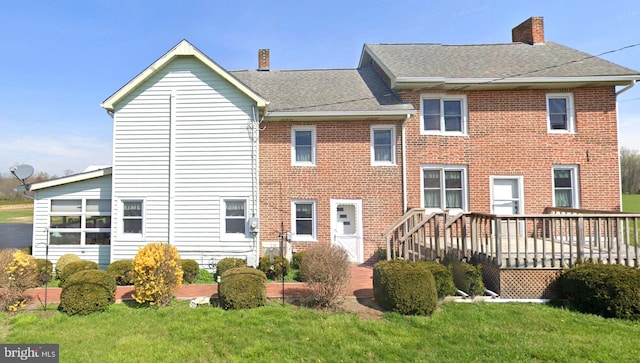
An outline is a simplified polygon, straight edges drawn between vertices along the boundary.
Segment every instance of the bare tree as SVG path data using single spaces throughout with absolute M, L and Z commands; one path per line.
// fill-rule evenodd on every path
M 620 151 L 621 181 L 623 193 L 640 193 L 640 154 L 638 151 L 622 147 Z

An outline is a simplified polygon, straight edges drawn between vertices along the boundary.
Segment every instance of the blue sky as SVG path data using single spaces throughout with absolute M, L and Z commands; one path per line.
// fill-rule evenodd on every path
M 256 69 L 258 48 L 271 48 L 271 69 L 356 68 L 364 43 L 410 43 L 417 42 L 452 44 L 507 43 L 511 41 L 511 29 L 531 16 L 544 16 L 546 39 L 592 54 L 598 54 L 640 42 L 640 8 L 636 0 L 622 1 L 536 1 L 528 2 L 464 0 L 460 1 L 390 0 L 348 1 L 224 1 L 108 0 L 74 1 L 59 0 L 55 1 L 12 1 L 3 3 L 0 15 L 0 136 L 0 174 L 18 163 L 32 164 L 36 170 L 61 175 L 67 170 L 80 172 L 90 165 L 111 165 L 112 120 L 99 104 L 181 40 L 187 39 L 227 70 Z M 619 96 L 620 146 L 640 150 L 640 85 Z M 628 68 L 640 70 L 640 46 L 602 56 Z

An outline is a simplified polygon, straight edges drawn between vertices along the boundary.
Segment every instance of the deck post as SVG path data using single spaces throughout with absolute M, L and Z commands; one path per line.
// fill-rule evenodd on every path
M 577 244 L 576 249 L 577 247 L 577 261 L 570 265 L 575 265 L 575 263 L 580 263 L 584 262 L 585 235 L 584 230 L 584 217 L 578 217 L 577 222 L 576 240 Z
M 502 241 L 501 232 L 501 225 L 502 219 L 498 217 L 498 218 L 495 219 L 495 248 L 496 260 L 494 263 L 498 266 L 502 266 L 502 250 L 501 245 Z
M 387 260 L 391 260 L 391 239 L 390 235 L 387 235 L 386 242 L 387 249 L 386 250 L 386 254 Z

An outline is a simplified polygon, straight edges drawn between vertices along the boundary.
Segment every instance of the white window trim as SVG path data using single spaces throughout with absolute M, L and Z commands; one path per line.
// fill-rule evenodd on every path
M 436 208 L 426 208 L 424 201 L 424 169 L 441 169 L 441 191 L 444 190 L 444 171 L 462 171 L 462 195 L 463 199 L 462 208 L 458 208 L 448 209 L 450 214 L 455 214 L 469 210 L 468 178 L 468 169 L 467 165 L 441 164 L 422 164 L 420 170 L 420 204 L 428 213 L 441 211 L 444 209 Z M 446 205 L 446 201 L 443 201 L 442 205 Z
M 120 200 L 118 205 L 119 209 L 118 228 L 118 235 L 122 236 L 128 239 L 143 240 L 145 235 L 146 225 L 146 200 L 143 198 L 126 198 Z M 142 212 L 141 214 L 142 224 L 141 233 L 125 233 L 124 230 L 124 202 L 141 202 L 141 208 Z M 112 222 L 113 225 L 113 219 Z
M 64 233 L 80 233 L 80 244 L 76 245 L 57 245 L 60 246 L 99 246 L 101 245 L 86 244 L 86 233 L 111 233 L 113 224 L 113 218 L 111 218 L 111 227 L 86 227 L 86 218 L 90 216 L 107 216 L 112 217 L 112 211 L 106 212 L 87 212 L 87 202 L 97 200 L 112 200 L 103 198 L 85 198 L 51 198 L 49 201 L 49 206 L 47 226 L 47 233 L 53 233 L 57 232 Z M 55 228 L 51 227 L 51 216 L 80 216 L 80 228 Z M 81 209 L 80 212 L 53 212 L 52 207 L 53 201 L 64 201 L 80 201 L 81 205 Z
M 316 150 L 317 152 L 316 143 L 316 126 L 293 126 L 291 129 L 291 160 L 292 166 L 316 166 Z M 311 148 L 312 158 L 311 162 L 300 162 L 296 160 L 296 150 L 295 137 L 296 131 L 311 131 Z
M 579 176 L 579 169 L 578 165 L 572 164 L 558 164 L 552 166 L 551 175 L 551 182 L 552 204 L 555 208 L 556 204 L 555 195 L 555 184 L 554 171 L 558 169 L 567 169 L 571 170 L 571 178 L 572 188 L 571 193 L 573 202 L 573 206 L 571 208 L 580 209 L 579 189 L 580 191 Z
M 219 216 L 220 214 L 219 234 L 221 240 L 229 240 L 242 241 L 250 239 L 248 232 L 249 205 L 249 197 L 243 197 L 225 196 L 220 198 L 220 209 Z M 245 203 L 245 216 L 244 220 L 245 224 L 245 234 L 235 233 L 226 233 L 226 200 L 243 200 Z
M 465 95 L 432 94 L 421 94 L 420 101 L 420 133 L 424 135 L 434 135 L 457 136 L 468 136 L 468 119 L 467 96 Z M 462 109 L 461 131 L 444 131 L 444 110 L 443 101 L 447 100 L 460 100 Z M 440 99 L 441 105 L 440 126 L 440 130 L 424 130 L 424 99 Z
M 564 134 L 571 133 L 575 133 L 575 118 L 574 101 L 574 97 L 572 93 L 547 93 L 546 96 L 546 111 L 547 129 L 548 133 Z M 550 115 L 549 100 L 558 98 L 565 98 L 567 101 L 567 118 L 568 116 L 567 125 L 567 129 L 565 130 L 552 129 L 551 126 Z
M 317 201 L 315 200 L 296 199 L 291 201 L 291 225 L 292 241 L 297 242 L 317 242 L 317 228 L 318 224 L 317 207 Z M 299 203 L 312 204 L 312 235 L 298 235 L 296 232 L 296 205 Z
M 370 152 L 371 156 L 370 157 L 372 166 L 395 166 L 397 162 L 396 159 L 397 146 L 396 139 L 396 125 L 371 125 L 370 132 Z M 387 160 L 379 161 L 375 160 L 375 143 L 374 132 L 377 130 L 391 130 L 391 160 Z

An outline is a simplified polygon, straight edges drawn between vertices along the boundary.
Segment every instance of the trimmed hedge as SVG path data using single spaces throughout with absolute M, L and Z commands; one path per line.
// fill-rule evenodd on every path
M 419 263 L 425 264 L 432 274 L 435 280 L 437 295 L 440 300 L 448 296 L 454 295 L 456 293 L 456 289 L 453 281 L 453 277 L 451 269 L 437 262 L 433 261 L 423 261 Z
M 60 275 L 65 266 L 69 263 L 72 262 L 80 261 L 81 260 L 77 255 L 69 253 L 70 254 L 65 254 L 60 257 L 57 261 L 55 265 L 55 270 L 56 276 L 58 279 Z
M 81 260 L 79 261 L 71 262 L 66 265 L 62 270 L 61 274 L 58 276 L 62 284 L 71 276 L 77 272 L 84 270 L 96 270 L 99 268 L 97 263 L 91 261 Z
M 373 276 L 374 299 L 379 305 L 385 309 L 407 315 L 431 315 L 435 310 L 437 306 L 437 296 L 435 280 L 427 264 L 401 260 L 393 260 L 391 261 L 380 261 L 374 265 Z
M 572 306 L 582 312 L 594 314 L 610 318 L 619 318 L 635 320 L 640 320 L 640 271 L 629 266 L 586 263 L 578 265 L 565 271 L 560 278 L 560 288 Z
M 53 264 L 51 261 L 44 259 L 36 259 L 37 268 L 38 276 L 38 281 L 39 285 L 45 285 L 52 279 L 53 273 Z
M 242 267 L 246 266 L 246 261 L 243 259 L 239 258 L 235 258 L 227 257 L 229 258 L 224 258 L 219 261 L 216 265 L 216 275 L 221 277 L 224 273 L 226 271 L 233 268 Z
M 181 260 L 183 272 L 183 282 L 190 284 L 194 283 L 198 277 L 200 267 L 196 260 L 190 259 L 183 259 Z
M 221 281 L 218 288 L 218 293 L 220 305 L 223 309 L 240 309 L 253 308 L 265 305 L 267 301 L 266 292 L 266 283 L 267 279 L 265 275 L 262 271 L 247 267 L 239 267 L 227 270 L 221 277 Z
M 304 257 L 306 251 L 299 251 L 301 252 L 296 252 L 292 254 L 291 263 L 290 262 L 290 267 L 294 269 L 299 269 L 301 268 L 301 264 Z
M 260 258 L 259 263 L 258 269 L 264 273 L 268 279 L 274 280 L 281 279 L 283 275 L 287 275 L 290 267 L 288 259 L 279 256 L 273 256 L 273 260 L 271 256 L 264 256 Z
M 129 259 L 125 260 L 121 260 L 115 261 L 108 265 L 106 271 L 112 275 L 113 275 L 115 279 L 118 286 L 126 286 L 133 285 L 134 278 L 133 269 L 133 260 Z
M 87 315 L 91 313 L 106 310 L 109 306 L 115 302 L 115 293 L 116 287 L 115 278 L 110 274 L 104 271 L 98 270 L 84 270 L 71 275 L 62 286 L 59 309 L 64 312 L 70 315 Z
M 485 289 L 482 277 L 481 266 L 474 266 L 468 263 L 460 261 L 457 261 L 450 264 L 451 269 L 455 286 L 459 289 L 470 295 L 471 297 L 484 295 Z

